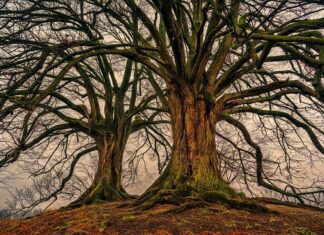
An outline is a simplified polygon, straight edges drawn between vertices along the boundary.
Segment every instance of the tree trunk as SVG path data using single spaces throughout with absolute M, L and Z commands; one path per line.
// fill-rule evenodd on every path
M 103 135 L 97 137 L 97 145 L 99 158 L 98 161 L 98 166 L 95 177 L 92 184 L 80 198 L 76 201 L 71 204 L 72 206 L 75 204 L 90 204 L 97 201 L 113 201 L 126 199 L 130 199 L 131 197 L 124 189 L 121 184 L 122 176 L 122 163 L 123 147 L 117 141 L 115 136 L 106 134 L 108 135 L 101 136 Z
M 201 194 L 208 192 L 216 192 L 224 194 L 227 197 L 234 198 L 238 194 L 221 178 L 220 169 L 220 159 L 217 153 L 214 133 L 217 119 L 215 110 L 206 98 L 194 94 L 193 89 L 184 86 L 180 89 L 175 87 L 170 87 L 168 97 L 173 133 L 173 147 L 171 159 L 167 168 L 164 172 L 157 180 L 138 200 L 138 205 L 146 202 L 157 194 L 164 195 L 171 193 L 174 196 L 186 197 Z

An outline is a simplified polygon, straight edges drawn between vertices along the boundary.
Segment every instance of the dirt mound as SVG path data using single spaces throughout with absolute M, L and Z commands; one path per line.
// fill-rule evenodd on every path
M 106 234 L 158 234 L 162 235 L 173 234 L 181 234 L 185 235 L 194 234 L 230 234 L 234 235 L 261 234 L 324 234 L 324 212 L 309 208 L 301 208 L 283 205 L 265 204 L 263 205 L 279 213 L 271 213 L 253 212 L 231 209 L 219 204 L 213 204 L 207 208 L 197 208 L 173 214 L 163 212 L 172 208 L 168 205 L 162 205 L 150 210 L 139 213 L 135 212 L 132 208 L 118 208 L 118 203 L 107 203 L 87 206 L 76 209 L 65 211 L 50 211 L 38 216 L 22 220 L 8 220 L 0 223 L 0 234 Z

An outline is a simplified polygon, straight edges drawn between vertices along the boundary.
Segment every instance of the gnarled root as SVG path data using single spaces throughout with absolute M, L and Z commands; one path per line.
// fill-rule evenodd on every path
M 180 205 L 181 203 L 184 199 L 177 191 L 178 190 L 165 189 L 164 190 L 160 190 L 157 194 L 148 200 L 147 201 L 143 200 L 143 199 L 138 202 L 135 203 L 135 209 L 140 210 L 146 210 L 151 208 L 155 206 L 156 204 L 161 203 L 167 203 L 176 205 Z
M 270 209 L 255 202 L 253 200 L 244 198 L 245 199 L 239 198 L 230 198 L 228 197 L 223 193 L 215 191 L 210 191 L 199 195 L 204 201 L 209 202 L 215 202 L 224 203 L 231 208 L 238 209 L 248 210 L 262 212 L 272 212 Z
M 68 205 L 61 208 L 59 209 L 63 210 L 67 210 L 71 209 L 78 208 L 84 205 L 88 205 L 98 203 L 110 202 L 115 201 L 132 200 L 137 198 L 137 196 L 134 196 L 129 194 L 124 190 L 123 189 L 119 190 L 114 190 L 113 189 L 111 193 L 105 193 L 103 189 L 102 191 L 99 186 L 93 190 L 88 190 L 76 200 L 71 203 Z
M 225 194 L 221 192 L 215 191 L 210 191 L 199 194 L 197 193 L 193 193 L 188 196 L 183 196 L 180 191 L 176 190 L 168 189 L 164 189 L 157 192 L 155 196 L 145 195 L 144 199 L 142 198 L 134 203 L 135 209 L 140 210 L 147 210 L 153 207 L 157 204 L 161 203 L 167 203 L 172 204 L 178 207 L 166 211 L 166 213 L 176 213 L 181 212 L 185 210 L 197 207 L 204 207 L 208 208 L 210 203 L 221 203 L 231 208 L 236 209 L 269 213 L 277 213 L 271 210 L 270 209 L 255 202 L 251 199 L 241 198 L 239 197 L 235 198 L 229 197 Z M 148 198 L 148 200 L 144 200 Z
M 202 199 L 198 197 L 192 197 L 188 196 L 190 197 L 186 197 L 183 203 L 177 207 L 166 211 L 166 213 L 177 213 L 190 209 L 200 207 L 206 207 L 207 209 L 208 205 L 207 202 Z

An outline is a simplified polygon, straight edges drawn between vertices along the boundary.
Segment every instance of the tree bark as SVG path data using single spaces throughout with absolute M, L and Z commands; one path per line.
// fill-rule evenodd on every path
M 98 161 L 98 167 L 92 184 L 81 197 L 70 205 L 90 204 L 98 201 L 112 201 L 128 199 L 132 198 L 124 189 L 121 183 L 122 177 L 122 164 L 123 146 L 121 146 L 115 136 L 107 134 L 108 135 L 101 135 L 97 136 L 97 145 L 99 158 Z
M 227 197 L 233 198 L 237 197 L 237 193 L 222 179 L 220 172 L 220 159 L 216 149 L 215 136 L 215 125 L 217 121 L 217 109 L 204 97 L 195 94 L 194 90 L 187 86 L 176 87 L 170 86 L 168 98 L 173 134 L 173 147 L 171 159 L 167 168 L 164 172 L 150 188 L 138 199 L 138 205 L 150 199 L 155 195 L 160 193 L 162 195 L 172 192 L 172 196 L 186 197 L 213 191 L 224 194 Z

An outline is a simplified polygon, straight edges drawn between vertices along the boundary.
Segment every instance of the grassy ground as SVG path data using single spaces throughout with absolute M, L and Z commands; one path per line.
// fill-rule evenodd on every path
M 162 205 L 148 211 L 137 213 L 132 208 L 117 208 L 118 203 L 103 203 L 66 211 L 50 211 L 35 217 L 22 220 L 8 220 L 0 223 L 0 234 L 39 234 L 43 235 L 48 234 L 107 234 L 111 235 L 116 234 L 158 234 L 162 235 L 177 234 L 189 235 L 194 234 L 230 234 L 234 235 L 261 234 L 294 234 L 307 235 L 313 234 L 324 235 L 324 212 L 308 208 L 302 208 L 290 207 L 282 205 L 264 204 L 269 208 L 278 212 L 278 214 L 242 211 L 231 209 L 218 204 L 213 204 L 208 208 L 197 208 L 174 214 L 166 214 L 162 212 L 172 207 L 167 205 Z

